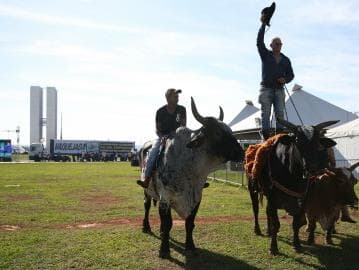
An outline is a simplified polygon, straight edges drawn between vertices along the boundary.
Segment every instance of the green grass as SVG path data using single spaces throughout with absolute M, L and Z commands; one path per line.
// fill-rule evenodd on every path
M 282 220 L 279 242 L 280 255 L 274 258 L 268 254 L 269 238 L 254 236 L 251 218 L 252 212 L 248 193 L 245 189 L 211 181 L 210 187 L 204 190 L 203 199 L 198 215 L 199 220 L 208 220 L 204 223 L 198 222 L 194 232 L 194 239 L 199 249 L 198 256 L 187 256 L 183 250 L 183 243 L 185 239 L 184 225 L 174 225 L 171 234 L 171 260 L 158 259 L 159 239 L 159 226 L 157 222 L 153 226 L 154 235 L 143 234 L 138 223 L 130 225 L 126 224 L 83 229 L 78 228 L 66 229 L 67 225 L 115 220 L 121 218 L 141 220 L 143 213 L 143 192 L 135 183 L 140 171 L 135 167 L 130 167 L 128 163 L 47 163 L 25 164 L 0 164 L 0 225 L 20 225 L 20 229 L 13 231 L 0 230 L 0 269 L 235 269 L 357 269 L 357 255 L 359 243 L 359 233 L 357 224 L 340 223 L 337 227 L 339 234 L 334 236 L 334 246 L 323 245 L 323 230 L 317 229 L 317 245 L 313 247 L 304 246 L 304 253 L 296 254 L 291 247 L 291 227 L 288 222 Z M 265 229 L 264 209 L 261 209 L 261 227 Z M 151 209 L 151 219 L 158 219 L 157 209 Z M 220 222 L 214 220 L 229 217 L 230 221 Z M 306 239 L 306 233 L 301 231 L 301 239 Z

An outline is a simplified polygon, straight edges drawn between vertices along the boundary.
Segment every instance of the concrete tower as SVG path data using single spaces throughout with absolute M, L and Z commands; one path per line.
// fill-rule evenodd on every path
M 43 106 L 43 90 L 41 87 L 37 86 L 31 86 L 30 89 L 30 144 L 33 143 L 37 143 L 41 142 L 42 136 L 42 128 Z
M 50 139 L 57 139 L 57 91 L 55 87 L 47 87 L 47 92 L 46 90 L 47 95 L 46 102 L 46 149 L 50 149 Z

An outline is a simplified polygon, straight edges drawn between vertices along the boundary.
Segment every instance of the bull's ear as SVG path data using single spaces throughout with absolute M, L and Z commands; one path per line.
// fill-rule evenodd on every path
M 292 141 L 293 143 L 293 137 L 292 137 L 288 135 L 283 135 L 285 136 L 281 136 L 278 140 L 278 142 L 282 143 L 284 145 L 289 145 Z
M 323 137 L 321 138 L 320 139 L 320 144 L 326 148 L 329 148 L 335 146 L 337 143 L 333 140 L 329 138 Z
M 186 146 L 189 148 L 195 148 L 200 146 L 204 141 L 204 134 L 201 132 L 199 132 L 193 136 L 190 141 Z
M 351 171 L 352 172 L 359 166 L 359 162 L 358 162 L 354 164 L 348 169 Z

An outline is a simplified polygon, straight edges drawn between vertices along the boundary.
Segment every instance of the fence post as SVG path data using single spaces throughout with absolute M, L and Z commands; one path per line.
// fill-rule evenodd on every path
M 228 163 L 227 162 L 226 167 L 226 181 L 228 181 L 228 165 L 227 167 Z
M 241 176 L 242 188 L 244 185 L 244 179 L 243 172 L 244 174 L 243 170 L 243 166 L 241 166 Z

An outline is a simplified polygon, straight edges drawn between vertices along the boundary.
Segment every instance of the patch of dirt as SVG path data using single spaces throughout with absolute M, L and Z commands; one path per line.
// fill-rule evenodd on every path
M 139 217 L 127 217 L 108 220 L 98 221 L 91 221 L 78 223 L 66 224 L 62 224 L 47 226 L 41 228 L 48 229 L 86 229 L 101 228 L 121 226 L 134 226 L 138 227 L 142 226 L 143 216 Z M 207 224 L 228 223 L 232 223 L 244 221 L 253 221 L 253 216 L 216 216 L 212 217 L 197 217 L 195 221 L 196 224 Z M 25 226 L 13 225 L 0 225 L 0 230 L 11 231 L 18 230 L 24 228 L 34 228 L 39 226 L 23 225 Z M 283 223 L 291 224 L 292 220 L 292 217 L 288 215 L 284 215 L 280 217 L 280 222 Z M 158 226 L 160 224 L 160 220 L 158 216 L 150 216 L 150 224 Z M 181 219 L 173 219 L 173 226 L 185 226 L 185 221 Z M 353 211 L 351 214 L 354 216 L 358 216 L 358 211 Z M 263 216 L 258 219 L 262 220 L 266 220 L 266 217 Z M 105 198 L 97 198 L 101 200 Z
M 37 196 L 33 196 L 26 194 L 19 194 L 17 195 L 8 195 L 7 194 L 6 199 L 11 202 L 22 201 L 27 201 L 35 199 L 39 199 L 41 197 Z
M 110 192 L 106 192 L 97 190 L 88 190 L 84 191 L 78 190 L 73 190 L 64 194 L 72 200 L 80 202 L 79 203 L 75 210 L 78 211 L 88 212 L 92 212 L 101 211 L 117 205 L 122 204 L 128 199 L 121 196 L 117 196 Z
M 60 229 L 79 229 L 98 228 L 119 226 L 123 225 L 134 226 L 139 227 L 137 226 L 142 226 L 143 217 L 136 217 L 132 218 L 122 218 L 109 220 L 88 222 L 71 224 L 59 225 L 54 226 Z M 217 216 L 215 217 L 197 217 L 195 221 L 196 224 L 207 224 L 224 223 L 228 223 L 244 221 L 252 221 L 254 217 L 234 216 Z M 185 226 L 185 220 L 179 219 L 173 219 L 173 226 Z M 159 217 L 155 217 L 151 216 L 150 219 L 150 225 L 159 225 L 160 221 Z M 289 222 L 291 220 L 285 219 Z M 263 217 L 259 219 L 264 219 Z
M 19 227 L 21 226 L 11 225 L 0 225 L 0 230 L 11 231 L 15 231 L 21 228 Z

